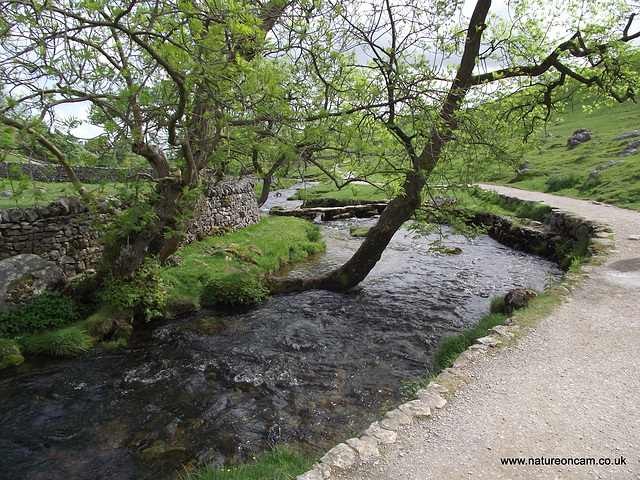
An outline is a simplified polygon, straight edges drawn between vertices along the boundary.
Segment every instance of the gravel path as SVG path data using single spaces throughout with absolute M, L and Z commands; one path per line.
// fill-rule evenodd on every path
M 340 474 L 331 474 L 332 479 L 357 480 L 562 479 L 640 479 L 640 213 L 590 202 L 503 187 L 491 187 L 501 193 L 544 203 L 612 227 L 617 247 L 603 265 L 585 267 L 589 277 L 575 289 L 566 302 L 512 347 L 503 348 L 497 355 L 480 355 L 464 369 L 470 379 L 447 405 L 430 419 L 416 422 L 399 430 L 396 442 L 381 448 L 381 455 Z M 560 463 L 540 465 L 504 465 L 501 460 L 507 458 Z M 567 465 L 568 458 L 586 461 L 624 463 L 620 465 Z

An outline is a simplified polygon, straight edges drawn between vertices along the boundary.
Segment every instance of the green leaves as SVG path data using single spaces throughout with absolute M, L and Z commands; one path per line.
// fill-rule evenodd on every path
M 71 298 L 62 296 L 56 292 L 44 292 L 34 297 L 28 304 L 0 315 L 0 336 L 13 336 L 28 333 L 38 333 L 49 329 L 58 328 L 70 323 L 81 319 L 81 311 Z
M 148 321 L 163 314 L 166 299 L 167 285 L 159 276 L 160 269 L 159 264 L 151 258 L 146 258 L 136 274 L 135 278 L 131 280 L 113 279 L 107 279 L 96 295 L 99 300 L 120 310 L 133 312 L 142 314 L 143 318 Z

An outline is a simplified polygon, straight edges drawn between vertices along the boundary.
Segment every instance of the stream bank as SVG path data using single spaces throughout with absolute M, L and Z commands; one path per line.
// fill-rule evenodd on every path
M 516 287 L 543 288 L 549 277 L 560 273 L 551 262 L 507 248 L 485 236 L 472 241 L 453 235 L 446 242 L 462 249 L 462 255 L 444 256 L 429 251 L 430 238 L 416 238 L 404 230 L 398 234 L 360 290 L 348 294 L 309 292 L 275 297 L 254 310 L 243 312 L 204 311 L 182 320 L 138 330 L 129 346 L 114 352 L 93 352 L 80 358 L 42 363 L 30 362 L 0 377 L 0 423 L 5 434 L 0 442 L 0 469 L 13 479 L 50 478 L 109 478 L 120 479 L 170 478 L 185 465 L 222 465 L 249 458 L 276 442 L 292 443 L 307 451 L 319 451 L 365 427 L 380 414 L 398 404 L 403 381 L 424 377 L 430 361 L 431 352 L 443 336 L 471 325 L 488 309 L 490 299 Z M 297 265 L 292 275 L 313 275 L 334 267 L 348 258 L 361 241 L 350 237 L 348 227 L 376 220 L 340 220 L 323 226 L 328 252 Z M 210 314 L 225 327 L 214 335 L 198 334 L 187 326 Z

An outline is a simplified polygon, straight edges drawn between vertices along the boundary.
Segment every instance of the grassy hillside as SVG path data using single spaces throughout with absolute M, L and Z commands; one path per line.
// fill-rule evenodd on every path
M 546 130 L 535 139 L 530 150 L 522 159 L 519 166 L 520 173 L 497 166 L 480 180 L 498 184 L 507 184 L 515 187 L 598 201 L 636 210 L 640 210 L 640 151 L 627 157 L 619 156 L 631 141 L 640 140 L 640 136 L 626 140 L 614 140 L 618 135 L 635 130 L 640 130 L 640 105 L 628 102 L 621 105 L 603 107 L 590 113 L 584 112 L 580 106 L 568 110 L 547 125 Z M 590 141 L 571 147 L 566 142 L 575 130 L 586 128 L 592 137 Z M 598 169 L 602 169 L 598 175 L 590 179 L 590 174 Z M 621 162 L 614 165 L 603 167 L 614 162 Z

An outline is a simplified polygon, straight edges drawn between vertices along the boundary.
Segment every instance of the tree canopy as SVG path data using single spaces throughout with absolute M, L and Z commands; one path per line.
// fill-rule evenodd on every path
M 162 232 L 185 229 L 184 210 L 205 178 L 205 171 L 250 170 L 269 178 L 292 162 L 312 163 L 339 185 L 359 179 L 384 187 L 393 200 L 351 261 L 341 268 L 318 279 L 285 282 L 271 288 L 349 288 L 361 281 L 375 264 L 394 232 L 423 205 L 423 192 L 434 172 L 447 174 L 451 158 L 465 158 L 470 169 L 485 157 L 506 155 L 510 147 L 499 140 L 501 131 L 531 133 L 537 121 L 547 119 L 556 105 L 585 90 L 615 101 L 633 100 L 639 78 L 635 42 L 640 36 L 634 3 L 620 0 L 531 2 L 518 0 L 492 7 L 492 1 L 357 0 L 348 2 L 329 0 L 216 0 L 127 1 L 116 5 L 105 0 L 13 1 L 0 1 L 4 14 L 0 22 L 0 122 L 36 135 L 56 124 L 56 106 L 87 101 L 91 106 L 91 121 L 104 128 L 104 138 L 116 145 L 126 144 L 154 168 L 157 182 L 152 219 L 136 236 L 124 235 L 107 256 L 113 275 L 132 275 L 146 252 L 165 258 L 177 247 Z

